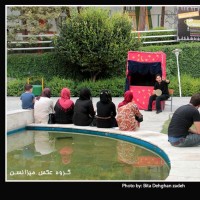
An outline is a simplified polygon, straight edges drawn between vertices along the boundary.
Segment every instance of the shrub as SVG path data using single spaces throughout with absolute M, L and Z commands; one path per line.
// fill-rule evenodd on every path
M 93 97 L 99 97 L 99 94 L 102 89 L 106 89 L 110 90 L 113 97 L 122 97 L 124 93 L 125 85 L 125 77 L 123 78 L 116 78 L 96 81 L 95 83 L 90 81 L 78 81 L 76 82 L 70 79 L 62 79 L 58 77 L 53 77 L 52 80 L 48 81 L 44 81 L 44 87 L 48 87 L 50 88 L 52 92 L 52 96 L 56 97 L 60 96 L 60 92 L 63 87 L 68 87 L 71 91 L 71 96 L 79 96 L 80 89 L 84 87 L 86 87 L 90 88 Z M 200 84 L 200 78 L 196 78 L 192 77 L 189 75 L 185 74 L 181 74 L 181 80 L 182 96 L 191 96 L 195 93 L 199 92 Z M 20 96 L 21 94 L 24 90 L 24 86 L 27 81 L 26 79 L 21 80 L 15 79 L 13 80 L 9 80 L 7 84 L 7 96 Z M 170 80 L 169 88 L 175 89 L 174 90 L 174 96 L 179 96 L 179 91 L 178 78 L 173 76 Z
M 185 74 L 181 74 L 180 78 L 181 86 L 181 90 L 182 96 L 192 96 L 194 94 L 199 92 L 200 84 L 200 78 L 196 78 L 192 77 L 189 75 Z M 170 88 L 174 89 L 174 96 L 178 96 L 180 95 L 179 92 L 179 87 L 178 78 L 176 77 L 174 77 L 170 79 L 169 89 Z
M 27 82 L 27 80 L 25 79 L 20 80 L 18 79 L 12 79 L 14 80 L 9 80 L 9 82 L 7 84 L 7 96 L 21 96 L 21 95 L 24 91 L 24 86 Z
M 127 14 L 123 14 L 119 12 L 114 13 L 110 16 L 108 9 L 105 9 L 93 7 L 89 7 L 82 10 L 80 14 L 75 14 L 66 20 L 66 23 L 63 25 L 59 36 L 55 38 L 54 42 L 56 54 L 59 58 L 63 58 L 64 62 L 70 63 L 70 67 L 74 67 L 78 70 L 83 74 L 85 74 L 86 79 L 90 77 L 90 80 L 95 81 L 104 75 L 109 73 L 116 74 L 118 71 L 122 73 L 121 69 L 125 64 L 127 55 L 127 51 L 131 49 L 136 50 L 140 46 L 140 42 L 131 34 L 132 27 L 132 23 L 130 18 Z
M 51 80 L 46 82 L 45 87 L 49 87 L 51 90 L 52 96 L 56 97 L 60 96 L 61 89 L 65 87 L 69 88 L 71 92 L 71 96 L 75 96 L 74 95 L 75 82 L 72 80 L 66 79 L 62 79 L 58 77 L 53 77 Z

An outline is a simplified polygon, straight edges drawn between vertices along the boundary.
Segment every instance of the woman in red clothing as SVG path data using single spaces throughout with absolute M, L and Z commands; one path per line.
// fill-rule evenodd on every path
M 139 110 L 137 105 L 132 101 L 133 97 L 133 95 L 131 91 L 126 91 L 124 94 L 124 99 L 120 104 L 119 102 L 118 109 L 118 113 L 116 118 L 118 125 L 119 129 L 125 131 L 135 131 L 139 126 L 140 122 L 144 121 L 143 120 L 143 117 Z

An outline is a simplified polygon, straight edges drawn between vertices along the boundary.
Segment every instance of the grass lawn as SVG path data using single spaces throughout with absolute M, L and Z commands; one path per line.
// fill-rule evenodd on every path
M 171 118 L 167 120 L 166 120 L 163 125 L 163 127 L 161 131 L 161 133 L 167 134 L 168 130 L 168 127 L 171 120 Z

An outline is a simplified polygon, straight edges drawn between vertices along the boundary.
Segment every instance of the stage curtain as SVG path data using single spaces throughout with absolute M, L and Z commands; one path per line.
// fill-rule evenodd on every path
M 160 62 L 147 63 L 143 62 L 139 62 L 128 60 L 128 74 L 129 76 L 133 76 L 136 73 L 142 74 L 143 75 L 148 74 L 148 73 L 152 75 L 161 74 L 162 77 L 162 73 L 161 64 Z

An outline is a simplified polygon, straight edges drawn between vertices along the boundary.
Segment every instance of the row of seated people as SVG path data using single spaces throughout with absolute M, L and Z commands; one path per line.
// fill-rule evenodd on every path
M 41 95 L 35 99 L 34 112 L 35 123 L 48 123 L 49 113 L 55 112 L 55 123 L 62 124 L 72 124 L 80 126 L 95 126 L 99 128 L 106 128 L 119 127 L 120 130 L 128 131 L 132 131 L 136 130 L 139 126 L 140 122 L 144 120 L 136 104 L 132 101 L 133 97 L 132 93 L 129 91 L 124 92 L 124 100 L 116 107 L 112 100 L 111 93 L 107 90 L 102 90 L 100 93 L 100 99 L 96 105 L 96 112 L 93 106 L 92 97 L 90 89 L 86 88 L 81 88 L 79 97 L 75 103 L 70 99 L 70 91 L 68 88 L 64 88 L 61 90 L 60 97 L 54 105 L 53 100 L 49 97 L 51 97 L 51 90 L 48 88 L 44 88 Z
M 55 112 L 56 118 L 56 123 L 63 124 L 69 124 L 73 123 L 74 125 L 85 126 L 94 125 L 100 128 L 110 128 L 118 126 L 120 130 L 129 131 L 134 131 L 139 127 L 139 123 L 143 121 L 143 118 L 136 104 L 132 101 L 133 97 L 132 93 L 129 91 L 124 92 L 124 100 L 117 106 L 117 113 L 115 105 L 112 101 L 111 95 L 108 90 L 102 90 L 100 94 L 100 101 L 96 104 L 97 111 L 94 110 L 90 90 L 86 88 L 81 89 L 79 97 L 75 103 L 70 99 L 70 90 L 64 87 L 61 91 L 61 95 L 54 106 L 53 100 L 51 98 L 51 92 L 49 88 L 45 88 L 40 96 L 36 98 L 32 92 L 32 85 L 26 83 L 25 87 L 25 91 L 20 97 L 23 109 L 34 109 L 34 113 L 35 123 L 48 123 L 49 113 Z M 182 147 L 195 146 L 200 144 L 200 123 L 200 115 L 198 110 L 200 106 L 200 93 L 192 94 L 189 104 L 181 106 L 174 113 L 168 128 L 168 140 L 172 146 Z M 157 82 L 161 79 L 160 74 L 156 76 Z M 157 114 L 159 110 L 157 106 Z M 152 110 L 148 108 L 148 112 Z M 194 128 L 190 127 L 194 124 Z M 168 80 L 165 85 L 169 83 Z M 149 102 L 152 100 L 150 97 Z

